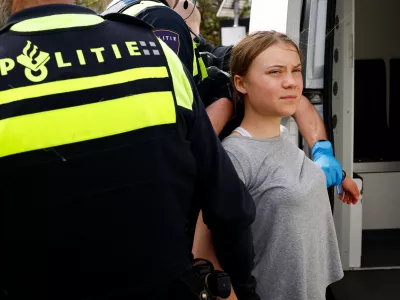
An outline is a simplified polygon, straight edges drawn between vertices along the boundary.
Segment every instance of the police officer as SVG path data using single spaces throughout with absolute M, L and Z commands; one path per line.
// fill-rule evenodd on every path
M 110 13 L 122 13 L 127 15 L 134 16 L 148 23 L 154 27 L 154 33 L 162 40 L 178 55 L 182 62 L 187 68 L 191 74 L 197 77 L 198 73 L 193 73 L 195 68 L 197 67 L 195 54 L 189 29 L 181 17 L 170 8 L 176 4 L 176 0 L 113 0 L 102 15 L 106 15 Z
M 253 250 L 250 226 L 255 216 L 254 203 L 239 179 L 213 130 L 197 94 L 193 80 L 171 49 L 155 37 L 150 26 L 138 19 L 119 14 L 100 17 L 90 10 L 79 6 L 52 3 L 72 3 L 72 0 L 13 0 L 14 12 L 0 32 L 0 199 L 1 207 L 0 298 L 24 299 L 198 299 L 204 296 L 204 282 L 193 270 L 190 244 L 186 229 L 189 207 L 196 201 L 204 213 L 204 220 L 215 236 L 215 246 L 224 269 L 230 274 L 233 285 L 240 290 L 252 282 Z M 247 297 L 251 290 L 243 292 Z
M 155 34 L 169 46 L 177 54 L 194 78 L 196 85 L 208 78 L 208 73 L 197 48 L 197 44 L 192 40 L 190 30 L 182 18 L 175 12 L 171 9 L 178 4 L 178 0 L 113 0 L 103 14 L 104 15 L 117 12 L 136 17 L 150 24 L 154 27 Z M 231 117 L 232 113 L 232 105 L 230 91 L 225 88 L 228 81 L 224 77 L 224 81 L 221 85 L 219 73 L 216 77 L 209 79 L 207 83 L 209 89 L 201 89 L 199 91 L 202 100 L 214 129 L 217 134 L 220 134 L 226 124 Z M 210 88 L 213 92 L 213 98 L 208 94 Z M 213 85 L 209 86 L 210 81 Z M 211 75 L 216 74 L 212 72 Z

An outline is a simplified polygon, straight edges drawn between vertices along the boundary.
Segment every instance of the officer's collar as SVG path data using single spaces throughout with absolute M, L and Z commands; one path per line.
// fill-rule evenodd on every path
M 47 5 L 42 5 L 22 10 L 11 15 L 4 26 L 4 28 L 8 28 L 14 24 L 30 19 L 43 17 L 52 15 L 63 14 L 88 14 L 97 15 L 94 11 L 84 7 L 76 5 L 60 4 L 51 4 Z

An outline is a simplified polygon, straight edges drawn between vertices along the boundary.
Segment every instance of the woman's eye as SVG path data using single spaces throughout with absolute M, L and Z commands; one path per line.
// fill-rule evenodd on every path
M 301 69 L 295 69 L 294 72 L 301 72 Z
M 278 74 L 281 72 L 278 70 L 274 70 L 269 73 L 271 74 Z

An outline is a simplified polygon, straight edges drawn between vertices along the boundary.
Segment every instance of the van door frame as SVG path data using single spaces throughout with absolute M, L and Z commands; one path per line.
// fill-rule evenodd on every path
M 332 111 L 334 127 L 333 132 L 335 144 L 335 156 L 341 163 L 343 168 L 350 177 L 353 173 L 354 142 L 354 53 L 355 13 L 355 0 L 336 0 L 336 23 L 334 41 L 334 58 L 332 78 Z M 338 198 L 335 191 L 335 205 L 334 217 L 342 262 L 343 270 L 349 270 L 353 268 L 359 268 L 361 264 L 362 210 L 362 204 L 360 203 L 354 206 L 345 205 Z

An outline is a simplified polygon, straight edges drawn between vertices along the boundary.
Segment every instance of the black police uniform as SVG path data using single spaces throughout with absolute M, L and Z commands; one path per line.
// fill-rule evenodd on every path
M 207 67 L 214 66 L 226 72 L 230 72 L 230 59 L 233 47 L 233 45 L 228 46 L 218 45 L 220 46 L 215 46 L 210 43 L 200 34 L 195 37 L 195 38 L 199 51 L 203 53 L 210 53 L 210 59 L 205 59 L 204 62 Z
M 255 216 L 254 204 L 215 135 L 204 108 L 199 100 L 192 80 L 174 53 L 157 39 L 148 25 L 137 19 L 117 14 L 103 19 L 88 9 L 71 5 L 45 5 L 24 10 L 12 15 L 0 33 L 0 240 L 0 293 L 13 299 L 165 299 L 170 285 L 186 271 L 191 269 L 191 250 L 186 228 L 189 208 L 193 202 L 200 203 L 205 222 L 212 231 L 216 241 L 215 246 L 224 268 L 230 274 L 234 284 L 246 281 L 253 265 L 253 251 L 250 226 Z
M 225 88 L 221 88 L 221 85 L 226 85 L 228 80 L 223 80 L 215 78 L 208 78 L 208 72 L 198 49 L 198 44 L 192 40 L 189 28 L 180 15 L 171 9 L 165 0 L 114 0 L 101 15 L 106 15 L 110 13 L 120 13 L 136 17 L 150 24 L 154 27 L 154 33 L 172 49 L 176 53 L 192 75 L 197 87 L 203 103 L 206 107 L 215 101 L 216 97 L 222 94 L 225 98 L 230 96 L 226 94 Z
M 169 46 L 179 57 L 191 74 L 193 74 L 194 55 L 193 48 L 193 43 L 190 32 L 188 27 L 180 15 L 170 8 L 165 0 L 116 0 L 110 3 L 108 9 L 102 14 L 105 15 L 111 12 L 118 12 L 132 16 L 134 16 L 146 22 L 154 27 L 155 34 Z
M 230 62 L 233 46 L 221 46 L 223 45 L 215 46 L 213 45 L 206 40 L 199 34 L 195 39 L 199 45 L 198 48 L 199 52 L 202 53 L 203 59 L 207 69 L 212 68 L 216 68 L 224 72 L 229 73 L 230 71 Z M 232 117 L 223 129 L 219 136 L 220 139 L 222 140 L 231 134 L 234 129 L 238 127 L 241 123 L 244 117 L 244 104 L 234 100 L 234 108 Z M 200 87 L 200 89 L 209 90 L 207 87 Z M 216 97 L 211 97 L 211 103 L 215 98 Z M 229 88 L 233 90 L 233 86 Z M 207 96 L 206 99 L 210 99 Z

